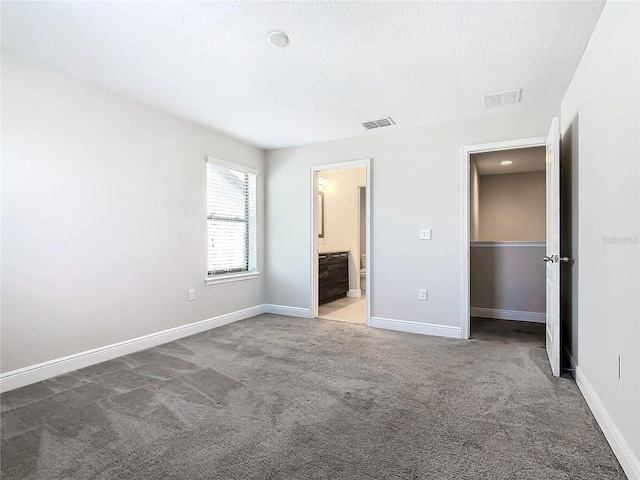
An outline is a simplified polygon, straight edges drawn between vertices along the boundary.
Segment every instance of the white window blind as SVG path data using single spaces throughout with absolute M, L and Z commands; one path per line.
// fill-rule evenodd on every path
M 212 277 L 256 271 L 256 172 L 248 168 L 208 157 L 207 162 L 207 227 L 208 245 L 207 276 Z

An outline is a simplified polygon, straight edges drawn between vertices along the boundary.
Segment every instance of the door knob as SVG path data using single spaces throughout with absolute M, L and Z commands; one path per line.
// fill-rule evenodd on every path
M 544 262 L 549 262 L 553 263 L 553 258 L 549 256 L 544 256 L 543 259 Z
M 570 258 L 568 257 L 561 257 L 560 260 L 561 262 L 566 263 L 570 262 Z

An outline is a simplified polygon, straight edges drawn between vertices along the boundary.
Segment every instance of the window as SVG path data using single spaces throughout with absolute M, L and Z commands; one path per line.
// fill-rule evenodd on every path
M 248 278 L 258 275 L 256 264 L 256 171 L 250 168 L 207 157 L 207 236 L 208 246 L 207 269 L 207 284 Z

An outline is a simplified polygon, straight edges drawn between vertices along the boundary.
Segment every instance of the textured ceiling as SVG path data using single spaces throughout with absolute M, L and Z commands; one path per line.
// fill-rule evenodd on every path
M 267 149 L 370 134 L 509 111 L 550 108 L 556 111 L 604 4 L 600 1 L 506 2 L 328 2 L 239 2 L 231 1 L 189 2 L 88 2 L 78 1 L 16 2 L 2 1 L 2 48 L 97 85 Z M 480 101 L 483 94 L 523 87 L 521 104 L 484 110 Z M 291 43 L 283 49 L 267 44 L 266 34 L 277 28 L 288 34 Z M 390 116 L 398 125 L 366 131 L 360 123 Z
M 533 147 L 508 150 L 504 150 L 474 154 L 470 157 L 477 167 L 479 175 L 488 175 L 518 173 L 522 173 L 546 170 L 545 157 L 546 147 Z M 500 165 L 501 162 L 506 160 L 512 161 L 512 165 L 504 166 Z

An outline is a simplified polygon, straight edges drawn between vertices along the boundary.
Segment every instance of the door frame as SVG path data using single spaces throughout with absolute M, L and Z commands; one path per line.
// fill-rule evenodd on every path
M 358 240 L 360 244 L 363 233 L 365 236 L 365 246 L 364 244 L 365 256 L 366 254 L 366 199 L 367 191 L 366 193 L 367 186 L 360 187 L 359 185 L 358 190 Z M 359 251 L 360 258 L 355 260 L 358 268 L 357 284 L 359 287 L 360 292 L 364 289 L 366 293 L 366 275 L 365 278 L 365 285 L 362 285 L 360 278 L 360 262 L 362 255 L 362 250 L 359 248 Z M 361 227 L 362 223 L 362 189 L 364 189 L 365 198 L 364 201 L 365 212 L 364 213 L 365 227 L 363 232 Z M 365 273 L 366 271 L 366 255 L 365 257 Z
M 461 223 L 462 227 L 461 236 L 461 297 L 462 301 L 460 325 L 461 329 L 461 339 L 470 339 L 470 239 L 469 235 L 470 229 L 470 162 L 472 154 L 488 152 L 545 146 L 547 138 L 544 136 L 527 138 L 464 146 L 461 149 Z
M 310 287 L 310 308 L 311 318 L 316 318 L 318 314 L 318 263 L 317 208 L 318 186 L 316 179 L 317 173 L 365 167 L 366 175 L 365 179 L 366 217 L 366 248 L 367 254 L 365 267 L 367 272 L 365 284 L 366 292 L 366 325 L 370 327 L 371 311 L 371 299 L 372 295 L 371 286 L 371 215 L 371 158 L 310 166 L 310 172 L 311 195 L 310 202 L 310 211 L 311 225 L 310 234 L 311 238 L 310 245 Z M 356 261 L 359 266 L 359 257 Z

